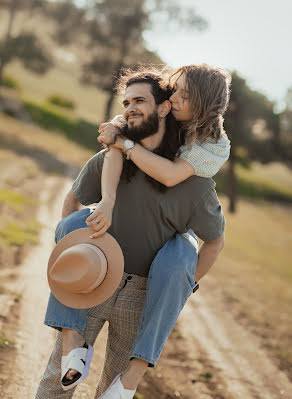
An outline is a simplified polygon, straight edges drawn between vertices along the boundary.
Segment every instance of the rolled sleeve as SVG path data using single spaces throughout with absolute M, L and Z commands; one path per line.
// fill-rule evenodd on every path
M 87 162 L 72 185 L 72 192 L 75 198 L 83 205 L 89 205 L 93 203 L 99 202 L 101 198 L 101 179 L 102 167 L 104 156 L 104 151 L 102 151 L 90 158 Z
M 202 177 L 208 178 L 214 176 L 228 159 L 230 154 L 230 142 L 227 137 L 223 136 L 217 143 L 213 140 L 208 140 L 204 143 L 200 143 L 199 140 L 194 141 L 191 146 L 182 146 L 181 151 L 179 157 L 190 163 L 194 170 L 196 175 Z
M 225 218 L 223 214 L 221 205 L 216 192 L 213 188 L 206 193 L 204 197 L 196 207 L 195 211 L 192 215 L 188 223 L 188 228 L 192 229 L 199 238 L 205 242 L 209 242 L 218 238 L 224 233 L 226 223 Z

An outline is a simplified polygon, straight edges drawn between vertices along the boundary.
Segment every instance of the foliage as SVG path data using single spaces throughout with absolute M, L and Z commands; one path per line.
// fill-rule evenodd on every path
M 0 192 L 0 204 L 4 204 L 9 206 L 11 208 L 20 213 L 24 212 L 24 206 L 27 204 L 31 204 L 34 202 L 33 201 L 19 194 L 14 191 L 7 189 L 1 189 Z
M 0 330 L 0 348 L 2 348 L 8 345 L 10 345 L 14 343 L 13 340 L 9 339 L 7 336 L 5 331 L 4 330 Z
M 36 221 L 29 221 L 24 223 L 14 223 L 10 222 L 5 224 L 4 228 L 0 228 L 0 238 L 9 245 L 22 246 L 27 243 L 36 244 L 38 243 L 38 235 L 41 225 Z
M 6 35 L 0 41 L 0 86 L 2 82 L 4 68 L 15 59 L 19 59 L 25 67 L 36 73 L 42 74 L 46 72 L 53 64 L 52 58 L 45 45 L 41 43 L 39 39 L 35 33 L 21 29 L 17 32 L 15 32 L 14 25 L 17 13 L 24 10 L 32 18 L 33 14 L 37 9 L 38 13 L 47 2 L 44 0 L 26 0 L 22 1 L 16 0 L 12 0 L 9 5 L 5 3 L 0 4 L 0 8 L 7 8 L 9 12 L 9 20 Z
M 46 72 L 53 64 L 50 56 L 38 39 L 34 34 L 29 32 L 25 32 L 18 36 L 11 38 L 0 44 L 0 56 L 3 60 L 5 57 L 5 62 L 8 63 L 12 62 L 16 58 L 20 59 L 25 67 L 30 70 L 36 73 L 42 74 Z
M 4 75 L 3 78 L 3 84 L 5 87 L 17 90 L 20 90 L 21 88 L 20 84 L 12 77 L 8 75 Z
M 206 371 L 202 373 L 201 372 L 200 377 L 202 377 L 206 379 L 211 379 L 213 377 L 213 373 L 210 371 Z
M 82 8 L 78 8 L 72 1 L 62 1 L 58 0 L 53 2 L 46 8 L 46 12 L 49 17 L 56 22 L 56 28 L 53 34 L 53 37 L 58 44 L 62 46 L 70 44 L 75 40 L 76 36 L 82 35 L 84 32 L 84 27 L 87 23 L 86 18 L 86 10 Z
M 291 148 L 292 140 L 292 87 L 289 87 L 287 91 L 285 98 L 286 105 L 284 110 L 282 111 L 280 115 L 281 135 L 281 139 L 284 140 Z
M 270 180 L 265 179 L 261 178 L 255 174 L 252 169 L 247 170 L 239 165 L 237 165 L 235 170 L 237 178 L 236 185 L 237 191 L 237 195 L 242 198 L 246 198 L 251 199 L 258 200 L 275 201 L 288 204 L 292 204 L 292 189 L 286 185 L 279 184 Z M 226 184 L 228 184 L 228 176 L 224 170 L 219 172 L 214 178 L 216 185 L 216 191 L 219 193 L 226 193 Z
M 157 54 L 148 50 L 143 38 L 143 33 L 154 25 L 160 25 L 162 21 L 167 21 L 166 26 L 178 26 L 182 29 L 202 29 L 206 28 L 206 22 L 195 12 L 193 7 L 183 7 L 173 0 L 93 0 L 88 2 L 84 9 L 76 8 L 72 1 L 58 1 L 52 4 L 48 11 L 58 23 L 56 29 L 54 37 L 62 45 L 77 41 L 90 50 L 82 63 L 82 70 L 81 81 L 86 84 L 100 88 L 109 94 L 108 102 L 106 106 L 104 121 L 109 117 L 113 103 L 115 82 L 122 68 L 127 67 L 133 67 L 137 62 L 161 64 L 161 60 Z
M 67 138 L 91 150 L 95 148 L 99 148 L 96 140 L 98 128 L 99 127 L 82 119 L 75 120 L 64 115 L 60 112 L 53 111 L 46 106 L 41 105 L 26 101 L 24 103 L 25 109 L 28 113 L 33 121 L 42 127 L 48 130 L 57 130 L 65 134 Z
M 75 109 L 75 105 L 73 101 L 61 95 L 57 94 L 54 94 L 48 97 L 48 102 L 55 105 L 65 108 L 70 109 Z
M 235 168 L 238 163 L 242 163 L 242 158 L 239 157 L 239 152 L 245 150 L 245 163 L 248 164 L 249 160 L 255 159 L 261 161 L 261 156 L 264 157 L 265 151 L 269 146 L 269 161 L 275 160 L 278 156 L 278 150 L 280 146 L 278 132 L 278 118 L 274 111 L 274 103 L 268 100 L 263 94 L 253 90 L 249 87 L 244 79 L 235 72 L 232 75 L 232 90 L 230 100 L 230 104 L 225 117 L 225 128 L 231 140 L 231 151 L 227 176 L 226 192 L 229 197 L 229 212 L 235 212 L 236 208 L 236 199 L 239 188 L 237 184 L 236 177 Z M 259 121 L 263 121 L 262 128 L 257 137 L 254 133 L 254 127 Z M 267 144 L 268 140 L 274 142 L 273 146 Z

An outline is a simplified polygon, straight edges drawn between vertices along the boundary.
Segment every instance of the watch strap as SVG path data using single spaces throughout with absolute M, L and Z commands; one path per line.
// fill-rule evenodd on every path
M 193 293 L 195 293 L 199 288 L 199 283 L 195 281 L 195 285 L 193 287 Z

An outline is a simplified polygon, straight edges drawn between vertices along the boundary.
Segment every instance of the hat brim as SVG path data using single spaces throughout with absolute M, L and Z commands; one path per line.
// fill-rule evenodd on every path
M 94 232 L 91 228 L 81 228 L 70 233 L 60 240 L 52 252 L 48 262 L 47 275 L 50 288 L 53 294 L 60 302 L 69 307 L 79 309 L 86 309 L 96 306 L 109 298 L 115 291 L 118 287 L 124 271 L 124 257 L 121 249 L 114 237 L 107 233 L 100 237 L 91 239 L 89 236 Z M 85 294 L 71 293 L 64 290 L 53 281 L 50 276 L 50 271 L 56 260 L 64 250 L 80 243 L 86 243 L 94 245 L 101 249 L 106 256 L 108 268 L 106 276 L 100 285 L 90 293 Z

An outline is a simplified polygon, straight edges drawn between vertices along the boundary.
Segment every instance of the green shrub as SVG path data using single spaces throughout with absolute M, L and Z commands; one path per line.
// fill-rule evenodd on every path
M 11 339 L 7 337 L 5 330 L 1 330 L 0 333 L 0 348 L 2 348 L 6 346 L 11 345 L 14 343 Z
M 16 90 L 20 90 L 21 88 L 19 84 L 13 77 L 6 75 L 4 75 L 3 80 L 3 85 L 8 88 L 11 88 Z
M 26 101 L 24 101 L 24 106 L 26 111 L 30 116 L 33 122 L 42 127 L 48 130 L 57 130 L 61 132 L 69 139 L 91 150 L 95 149 L 99 150 L 101 147 L 97 142 L 96 137 L 97 139 L 98 126 L 81 119 L 75 120 L 71 117 L 65 115 L 60 112 L 54 111 L 45 106 Z
M 36 244 L 38 243 L 38 235 L 41 225 L 36 221 L 27 221 L 29 222 L 18 224 L 10 222 L 5 224 L 5 227 L 0 229 L 0 237 L 6 244 L 11 245 L 18 246 L 22 246 L 27 243 Z
M 7 189 L 1 189 L 0 192 L 0 203 L 8 205 L 10 207 L 21 214 L 24 210 L 24 205 L 33 203 L 33 201 L 11 190 Z
M 72 110 L 75 109 L 75 105 L 74 102 L 67 98 L 63 96 L 56 94 L 55 94 L 48 97 L 48 102 L 55 105 Z
M 255 177 L 251 168 L 251 170 L 247 173 L 245 173 L 241 170 L 237 170 L 237 193 L 238 197 L 241 197 L 255 199 L 263 199 L 269 201 L 276 201 L 284 203 L 292 203 L 292 194 L 290 189 L 286 187 L 281 187 L 272 182 L 268 182 L 263 180 L 259 177 Z M 216 192 L 221 193 L 227 194 L 228 177 L 226 172 L 220 171 L 214 178 L 216 185 Z

